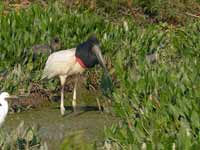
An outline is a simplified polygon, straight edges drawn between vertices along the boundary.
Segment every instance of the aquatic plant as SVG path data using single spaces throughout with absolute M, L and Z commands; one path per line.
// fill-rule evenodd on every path
M 115 112 L 123 120 L 117 125 L 112 125 L 114 126 L 106 131 L 106 145 L 110 145 L 110 147 L 122 149 L 198 149 L 200 145 L 200 134 L 199 130 L 200 124 L 199 116 L 200 112 L 199 109 L 200 105 L 199 101 L 200 79 L 199 75 L 200 71 L 199 51 L 200 47 L 200 21 L 180 28 L 173 28 L 164 25 L 151 27 L 137 33 L 131 33 L 135 36 L 135 41 L 130 41 L 131 37 L 128 41 L 135 48 L 117 52 L 117 58 L 114 63 L 117 76 L 120 81 L 120 88 L 115 89 L 114 96 L 115 102 L 114 106 Z M 158 53 L 158 58 L 154 64 L 150 63 L 145 59 L 144 55 L 140 53 L 143 50 L 151 50 L 153 47 Z
M 38 135 L 38 131 L 37 128 L 33 127 L 26 127 L 24 126 L 24 122 L 21 122 L 17 128 L 10 131 L 8 131 L 4 129 L 0 129 L 0 149 L 5 150 L 14 150 L 12 149 L 21 150 L 27 150 L 36 149 L 47 150 L 48 148 L 46 144 L 42 142 Z

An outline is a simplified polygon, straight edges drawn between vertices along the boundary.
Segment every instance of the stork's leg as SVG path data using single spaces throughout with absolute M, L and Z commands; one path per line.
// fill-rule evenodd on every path
M 61 115 L 64 115 L 65 111 L 64 102 L 64 87 L 66 79 L 66 76 L 60 76 L 61 88 L 61 100 L 60 107 Z
M 73 93 L 73 97 L 72 104 L 74 112 L 76 112 L 76 106 L 77 108 L 76 99 L 76 92 L 77 88 L 78 76 L 76 76 L 74 87 Z

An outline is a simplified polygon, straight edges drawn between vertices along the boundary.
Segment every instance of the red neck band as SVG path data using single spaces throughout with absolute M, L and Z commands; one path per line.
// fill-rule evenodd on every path
M 83 62 L 80 58 L 76 57 L 76 62 L 77 62 L 82 66 L 80 67 L 87 68 Z

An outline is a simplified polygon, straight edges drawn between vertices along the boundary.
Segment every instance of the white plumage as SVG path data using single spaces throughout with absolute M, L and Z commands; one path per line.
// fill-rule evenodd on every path
M 47 78 L 49 79 L 55 76 L 63 76 L 67 75 L 68 76 L 80 73 L 82 73 L 84 70 L 85 69 L 81 67 L 79 63 L 76 62 L 75 52 L 76 48 L 71 48 L 73 49 L 64 50 L 53 53 L 50 55 L 46 63 L 43 74 L 42 79 Z
M 3 92 L 0 96 L 0 128 L 2 126 L 3 122 L 4 122 L 8 112 L 8 101 L 7 103 L 6 98 L 9 98 L 10 96 L 7 92 Z

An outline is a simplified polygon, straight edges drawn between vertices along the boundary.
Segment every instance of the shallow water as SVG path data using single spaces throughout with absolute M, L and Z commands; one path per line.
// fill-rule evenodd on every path
M 72 114 L 70 110 L 67 110 L 66 114 L 64 117 L 60 115 L 60 111 L 58 107 L 55 107 L 55 105 L 44 108 L 40 108 L 31 110 L 24 112 L 12 114 L 9 114 L 7 118 L 6 117 L 5 128 L 7 130 L 13 129 L 17 127 L 21 121 L 25 121 L 25 126 L 39 126 L 39 134 L 42 139 L 42 140 L 46 141 L 49 149 L 52 150 L 57 150 L 65 137 L 67 137 L 76 133 L 81 133 L 84 138 L 84 140 L 88 143 L 94 142 L 101 143 L 103 138 L 103 131 L 105 126 L 109 127 L 110 126 L 117 120 L 116 118 L 109 115 L 105 113 L 98 111 L 96 106 L 86 107 L 82 108 L 79 113 L 75 114 L 73 112 Z

